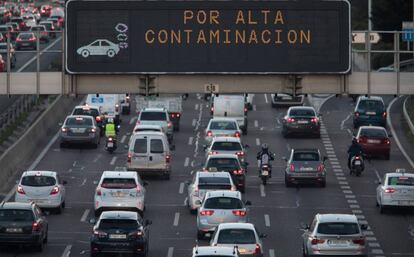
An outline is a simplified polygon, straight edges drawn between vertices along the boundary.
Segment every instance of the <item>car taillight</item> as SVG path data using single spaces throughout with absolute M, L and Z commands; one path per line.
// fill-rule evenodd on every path
M 97 117 L 95 118 L 97 122 L 99 122 L 103 119 L 99 116 L 95 116 Z
M 361 239 L 356 239 L 352 240 L 354 244 L 365 245 L 365 239 L 363 238 L 359 238 Z
M 260 254 L 261 252 L 261 248 L 259 244 L 256 244 L 255 251 L 254 249 L 254 254 Z
M 365 143 L 367 139 L 366 137 L 359 137 L 357 140 L 358 143 Z
M 32 231 L 39 231 L 40 229 L 40 223 L 36 221 L 33 221 L 32 224 Z
M 110 136 L 108 139 L 109 142 L 112 142 L 113 140 L 112 136 L 111 138 Z
M 231 190 L 230 188 L 231 191 L 236 191 L 237 190 L 236 186 L 231 186 Z
M 50 191 L 50 195 L 55 195 L 59 193 L 59 187 L 58 186 L 54 186 L 51 192 Z
M 132 158 L 132 154 L 130 153 L 128 153 L 127 162 L 130 163 Z
M 180 117 L 180 113 L 177 113 L 176 116 L 178 119 Z
M 387 112 L 383 112 L 382 117 L 385 118 L 387 117 Z
M 101 189 L 99 186 L 96 190 L 96 195 L 101 196 L 102 194 Z
M 240 137 L 240 132 L 238 131 L 236 131 L 234 135 L 236 137 Z
M 313 123 L 318 123 L 319 119 L 318 121 L 318 118 L 314 117 L 316 118 L 312 118 L 311 121 Z
M 314 245 L 321 244 L 325 242 L 325 240 L 323 239 L 319 239 L 315 238 L 311 240 L 311 244 Z
M 318 165 L 317 170 L 319 172 L 323 172 L 324 170 L 324 166 L 325 165 L 322 164 Z
M 19 42 L 23 40 L 21 38 L 17 38 L 16 41 Z
M 236 155 L 239 156 L 244 156 L 244 152 L 242 151 L 240 152 L 236 152 Z
M 360 160 L 361 159 L 360 156 L 356 156 L 355 158 L 356 160 Z
M 291 123 L 295 121 L 295 119 L 293 118 L 288 118 L 287 121 L 289 123 Z
M 171 116 L 173 118 L 175 118 L 175 113 L 171 113 L 170 117 Z
M 19 184 L 16 191 L 20 194 L 25 194 L 25 191 L 24 191 L 22 186 L 20 185 Z
M 232 211 L 235 216 L 246 216 L 247 212 L 246 211 L 238 210 L 234 210 Z
M 393 188 L 387 188 L 383 191 L 386 193 L 394 193 L 396 190 Z
M 210 216 L 214 214 L 214 211 L 212 210 L 204 210 L 202 211 L 201 211 L 198 213 L 202 216 Z
M 245 106 L 244 111 L 245 114 L 246 112 L 247 114 L 248 110 Z
M 294 172 L 295 171 L 295 167 L 294 164 L 290 164 L 290 167 L 289 168 L 291 172 Z
M 208 137 L 210 137 L 214 134 L 210 131 L 208 131 L 207 134 Z
M 359 112 L 355 112 L 354 115 L 357 117 L 359 117 L 360 113 Z
M 236 169 L 238 170 L 233 170 L 233 174 L 234 174 L 238 175 L 243 174 L 243 170 L 241 169 Z
M 211 107 L 210 110 L 212 114 L 214 111 L 214 107 Z
M 138 194 L 142 193 L 141 192 L 141 187 L 138 185 L 136 188 L 137 195 Z
M 193 195 L 198 196 L 199 194 L 199 189 L 197 185 L 194 189 Z
M 166 155 L 165 159 L 166 163 L 170 163 L 171 159 L 171 155 L 167 154 L 169 155 Z
M 390 140 L 387 138 L 385 139 L 384 140 L 384 144 L 390 145 L 388 144 L 390 144 Z
M 35 41 L 37 39 L 34 37 L 30 38 L 29 37 L 29 41 Z
M 128 236 L 135 237 L 142 237 L 143 235 L 143 231 L 139 230 L 137 231 L 135 231 L 128 234 Z
M 93 233 L 94 235 L 100 238 L 105 238 L 107 235 L 107 233 L 102 231 L 96 230 L 94 230 Z

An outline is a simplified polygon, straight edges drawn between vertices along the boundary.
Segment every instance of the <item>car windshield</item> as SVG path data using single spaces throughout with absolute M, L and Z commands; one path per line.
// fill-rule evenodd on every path
M 256 242 L 255 234 L 253 230 L 247 229 L 222 229 L 224 230 L 220 230 L 218 237 L 217 243 L 220 244 L 255 244 Z
M 295 152 L 293 155 L 293 161 L 319 161 L 319 155 L 318 153 L 310 152 Z
M 358 110 L 363 111 L 378 111 L 380 112 L 384 110 L 384 105 L 381 101 L 375 100 L 362 100 L 364 101 L 360 101 L 358 106 Z
M 34 220 L 33 214 L 31 210 L 23 210 L 15 209 L 17 210 L 9 209 L 0 209 L 0 222 L 14 222 L 25 221 L 29 221 L 29 222 Z
M 319 234 L 334 235 L 346 235 L 359 234 L 360 231 L 357 223 L 334 222 L 328 222 L 330 223 L 320 223 L 318 226 L 317 231 Z
M 129 189 L 136 188 L 137 185 L 136 184 L 135 179 L 131 178 L 104 178 L 101 184 L 102 189 L 103 188 L 110 189 Z
M 138 229 L 138 223 L 136 220 L 128 219 L 101 219 L 99 223 L 99 229 L 104 230 L 118 229 L 119 230 L 134 230 Z
M 199 177 L 198 184 L 198 188 L 201 189 L 220 189 L 227 190 L 231 189 L 231 183 L 229 178 L 227 177 Z
M 203 207 L 207 209 L 222 209 L 227 210 L 238 209 L 242 209 L 243 205 L 240 199 L 236 198 L 228 197 L 215 197 L 213 198 L 208 198 L 205 202 Z
M 242 150 L 241 146 L 239 142 L 214 142 L 211 149 L 213 150 L 230 151 L 238 151 Z
M 162 132 L 162 131 L 161 129 L 151 128 L 137 128 L 133 131 L 138 132 L 149 131 L 158 132 Z
M 54 177 L 48 176 L 24 176 L 22 179 L 21 184 L 24 186 L 38 187 L 49 186 L 54 186 L 56 183 L 56 181 Z
M 81 115 L 92 116 L 94 117 L 99 116 L 99 113 L 97 109 L 92 109 L 94 108 L 90 109 L 88 108 L 86 109 L 82 108 L 78 108 L 74 110 L 73 115 Z
M 66 126 L 83 126 L 81 127 L 88 126 L 92 126 L 92 120 L 89 118 L 85 118 L 77 117 L 75 118 L 68 118 L 66 121 Z
M 155 121 L 165 121 L 167 120 L 166 113 L 164 112 L 142 112 L 140 118 L 140 120 Z
M 373 137 L 387 137 L 385 130 L 381 129 L 377 129 L 367 128 L 365 129 L 361 129 L 360 134 L 360 136 Z
M 212 123 L 211 121 L 210 128 L 212 130 L 236 130 L 237 128 L 235 122 L 229 121 L 213 121 Z
M 289 115 L 292 116 L 313 116 L 311 117 L 315 116 L 315 112 L 313 110 L 309 109 L 291 109 Z
M 233 168 L 237 169 L 239 168 L 239 164 L 237 160 L 238 159 L 230 158 L 213 158 L 208 161 L 208 165 L 207 166 L 208 168 L 212 168 L 213 167 L 218 169 L 216 170 L 220 170 L 220 168 Z
M 23 33 L 25 34 L 20 34 L 18 37 L 24 40 L 29 39 L 33 37 L 33 34 L 27 33 Z
M 389 177 L 388 181 L 388 185 L 397 186 L 414 186 L 414 177 L 410 177 L 404 176 L 403 175 L 401 176 Z

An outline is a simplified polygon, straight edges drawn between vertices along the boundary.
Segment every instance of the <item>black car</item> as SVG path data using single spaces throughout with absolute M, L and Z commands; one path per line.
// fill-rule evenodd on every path
M 314 108 L 312 107 L 298 106 L 289 108 L 286 115 L 283 119 L 282 124 L 283 122 L 282 135 L 286 137 L 292 134 L 306 134 L 314 136 L 318 138 L 320 137 L 320 121 L 318 116 Z
M 91 252 L 90 256 L 93 257 L 97 256 L 101 253 L 127 253 L 132 254 L 135 256 L 147 256 L 149 247 L 149 226 L 152 222 L 146 219 L 145 222 L 137 212 L 127 211 L 104 211 L 100 216 L 93 229 L 93 233 L 90 240 Z
M 48 222 L 36 204 L 32 203 L 2 202 L 0 205 L 0 245 L 5 246 L 20 246 L 24 245 L 33 246 L 35 250 L 41 252 L 48 238 Z
M 359 126 L 368 125 L 380 126 L 385 127 L 386 125 L 387 114 L 385 105 L 382 98 L 377 96 L 370 96 L 368 97 L 364 96 L 359 97 L 354 111 L 353 122 L 354 128 L 358 128 Z

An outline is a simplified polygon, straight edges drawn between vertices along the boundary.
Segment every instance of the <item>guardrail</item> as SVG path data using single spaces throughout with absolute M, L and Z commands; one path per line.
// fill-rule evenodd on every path
M 414 125 L 412 121 L 410 116 L 409 115 L 406 107 L 408 99 L 410 98 L 408 97 L 406 97 L 403 103 L 403 113 L 405 120 L 406 120 L 410 130 L 413 135 L 414 135 Z
M 36 102 L 37 96 L 33 95 L 24 95 L 20 97 L 19 97 L 11 106 L 2 113 L 0 115 L 0 134 L 10 125 L 14 123 L 20 116 L 21 115 L 26 112 L 29 112 Z

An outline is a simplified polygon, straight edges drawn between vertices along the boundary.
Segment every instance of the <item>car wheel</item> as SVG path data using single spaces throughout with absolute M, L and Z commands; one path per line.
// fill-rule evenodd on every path
M 166 180 L 170 180 L 170 173 L 169 172 L 164 174 L 164 179 Z
M 387 153 L 384 157 L 385 160 L 390 160 L 390 153 Z
M 43 243 L 46 244 L 48 243 L 48 230 L 47 228 L 45 238 L 43 239 Z
M 61 214 L 62 212 L 62 208 L 63 210 L 62 205 L 62 204 L 58 206 L 55 210 L 56 214 Z
M 85 49 L 81 51 L 81 53 L 82 57 L 87 58 L 90 54 L 91 53 L 87 50 Z
M 291 187 L 292 183 L 291 185 L 291 182 L 288 181 L 287 177 L 285 177 L 285 186 L 287 187 Z
M 320 187 L 325 188 L 326 186 L 326 180 L 324 180 L 320 183 Z
M 98 143 L 93 143 L 93 148 L 97 149 L 98 147 Z
M 43 250 L 44 245 L 43 241 L 43 239 L 40 243 L 36 244 L 34 248 L 36 252 L 42 252 Z
M 65 201 L 63 201 L 62 203 L 62 207 L 64 210 L 65 206 Z
M 91 257 L 98 257 L 98 253 L 92 253 L 91 251 L 90 256 Z
M 287 130 L 283 129 L 282 130 L 282 135 L 285 139 L 286 138 L 288 137 L 288 133 Z
M 107 51 L 107 55 L 108 57 L 113 58 L 115 55 L 116 54 L 114 50 L 111 49 Z
M 197 234 L 197 239 L 199 240 L 203 240 L 204 238 L 204 233 L 202 231 L 198 231 Z
M 379 210 L 380 214 L 384 214 L 385 212 L 385 207 L 381 204 L 379 204 Z
M 66 147 L 66 144 L 63 142 L 60 143 L 60 148 L 62 148 Z
M 239 190 L 241 193 L 245 193 L 245 185 L 243 185 L 243 186 L 239 188 Z

